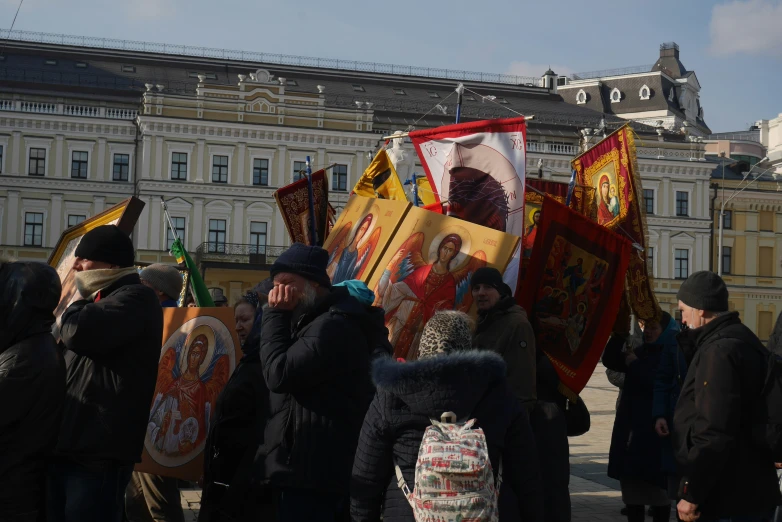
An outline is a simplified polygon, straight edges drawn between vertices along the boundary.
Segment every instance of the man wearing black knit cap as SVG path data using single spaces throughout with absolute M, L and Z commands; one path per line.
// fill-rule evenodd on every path
M 370 361 L 378 328 L 363 305 L 341 287 L 332 287 L 326 271 L 329 255 L 324 249 L 296 243 L 281 255 L 271 268 L 274 286 L 269 293 L 261 331 L 261 359 L 265 380 L 270 393 L 270 415 L 265 427 L 264 442 L 258 453 L 260 480 L 280 490 L 278 521 L 285 522 L 342 520 L 347 514 L 351 472 L 361 426 L 374 391 L 370 378 Z
M 119 522 L 122 516 L 125 489 L 135 463 L 140 460 L 152 396 L 156 381 L 163 326 L 161 306 L 154 291 L 142 284 L 134 266 L 134 251 L 131 239 L 114 225 L 97 227 L 84 235 L 76 249 L 74 266 L 76 286 L 82 298 L 69 306 L 61 316 L 59 328 L 67 371 L 66 399 L 53 462 L 49 471 L 47 503 L 48 522 Z
M 760 340 L 740 321 L 738 312 L 728 312 L 728 290 L 722 279 L 712 272 L 702 271 L 693 274 L 683 283 L 677 294 L 679 309 L 682 313 L 683 331 L 676 337 L 689 365 L 674 417 L 674 448 L 682 476 L 679 489 L 678 516 L 685 521 L 737 520 L 760 521 L 771 515 L 780 497 L 774 465 L 771 455 L 753 444 L 751 438 L 753 405 L 762 400 L 760 395 L 766 374 L 766 360 Z

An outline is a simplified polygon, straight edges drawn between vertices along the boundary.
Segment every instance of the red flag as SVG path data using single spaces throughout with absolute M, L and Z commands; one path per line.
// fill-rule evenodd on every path
M 537 344 L 551 360 L 560 378 L 563 393 L 572 399 L 585 387 L 599 360 L 609 336 L 621 301 L 631 248 L 629 241 L 559 203 L 551 197 L 544 197 L 538 232 L 521 294 L 521 303 L 528 313 L 535 331 Z

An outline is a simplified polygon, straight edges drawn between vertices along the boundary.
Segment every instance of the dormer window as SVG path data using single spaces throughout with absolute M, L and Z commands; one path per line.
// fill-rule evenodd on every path
M 50 60 L 45 60 L 45 65 L 56 66 L 58 61 L 49 59 Z
M 475 101 L 475 97 L 471 95 L 465 95 L 464 98 L 464 100 L 473 101 Z
M 394 88 L 393 91 L 395 95 L 406 95 L 404 89 L 400 88 Z
M 577 97 L 576 98 L 577 104 L 585 104 L 587 101 L 587 96 L 584 90 L 582 89 L 577 93 Z
M 122 72 L 133 73 L 137 72 L 135 66 L 129 65 L 122 65 Z
M 298 82 L 295 80 L 288 79 L 286 82 L 286 85 L 289 86 L 298 86 Z
M 614 88 L 611 92 L 610 96 L 611 102 L 612 103 L 617 103 L 621 101 L 622 95 L 618 88 Z
M 353 91 L 356 92 L 365 92 L 365 90 L 362 85 L 353 84 L 352 87 Z
M 87 68 L 88 66 L 89 65 L 85 62 L 77 62 L 73 65 L 77 68 Z
M 643 100 L 649 100 L 650 98 L 650 90 L 648 86 L 647 85 L 643 85 L 639 92 L 640 99 Z
M 509 103 L 505 98 L 501 98 L 497 100 L 498 103 L 503 104 L 509 104 Z
M 429 90 L 428 95 L 431 98 L 440 98 L 439 94 L 435 92 Z

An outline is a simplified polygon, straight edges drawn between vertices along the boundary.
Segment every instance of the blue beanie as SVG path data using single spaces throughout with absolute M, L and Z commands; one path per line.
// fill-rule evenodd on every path
M 315 246 L 308 246 L 301 243 L 294 243 L 291 247 L 281 254 L 273 264 L 271 268 L 271 276 L 273 277 L 279 273 L 294 273 L 329 289 L 332 283 L 326 271 L 329 259 L 329 255 L 327 251 L 322 248 Z

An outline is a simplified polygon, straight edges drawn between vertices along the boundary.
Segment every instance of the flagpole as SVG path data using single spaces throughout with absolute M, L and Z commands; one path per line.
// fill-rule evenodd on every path
M 459 83 L 456 88 L 455 91 L 457 94 L 456 117 L 455 122 L 456 124 L 460 123 L 462 100 L 463 102 L 464 85 L 461 83 Z
M 162 208 L 163 206 L 164 215 L 168 223 L 170 229 L 175 239 L 179 239 L 175 229 L 172 221 L 168 212 L 167 205 L 162 195 L 160 196 Z
M 417 176 L 414 172 L 412 175 L 413 187 L 414 204 L 417 208 L 418 206 L 418 193 Z
M 314 197 L 312 179 L 312 174 L 310 156 L 306 156 L 306 172 L 308 183 L 309 209 L 309 220 L 310 242 L 311 246 L 317 245 L 318 241 L 317 236 L 317 229 L 315 221 L 314 204 Z

